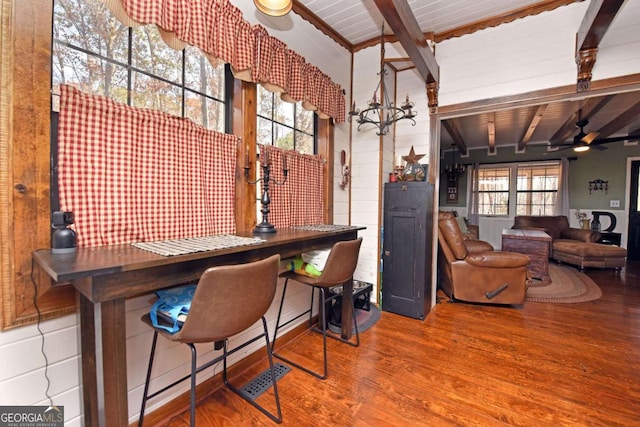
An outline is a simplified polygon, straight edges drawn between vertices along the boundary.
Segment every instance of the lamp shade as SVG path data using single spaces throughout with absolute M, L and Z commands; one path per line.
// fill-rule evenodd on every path
M 254 3 L 257 9 L 263 13 L 270 16 L 281 16 L 285 15 L 291 11 L 292 7 L 292 0 L 254 0 Z

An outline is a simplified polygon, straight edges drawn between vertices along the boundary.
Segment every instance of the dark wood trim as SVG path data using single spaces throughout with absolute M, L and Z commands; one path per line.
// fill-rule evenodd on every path
M 254 180 L 256 176 L 256 158 L 257 148 L 255 143 L 256 139 L 257 117 L 257 88 L 256 84 L 234 79 L 233 100 L 232 104 L 233 112 L 233 124 L 234 134 L 241 138 L 238 151 L 236 170 L 236 180 L 235 209 L 236 231 L 241 232 L 249 232 L 256 226 L 256 186 L 248 184 L 244 175 L 245 160 L 249 159 L 250 168 L 250 179 Z
M 518 19 L 539 14 L 545 12 L 553 10 L 559 7 L 582 1 L 584 0 L 545 0 L 530 6 L 528 6 L 485 19 L 481 20 L 450 30 L 435 34 L 434 41 L 438 43 L 451 38 L 464 36 L 485 29 L 514 21 Z
M 334 183 L 334 126 L 331 119 L 322 119 L 318 118 L 317 132 L 318 152 L 325 161 L 324 169 L 325 175 L 325 181 L 323 186 L 324 200 L 324 223 L 333 223 L 334 211 L 333 201 Z
M 308 9 L 297 0 L 293 0 L 293 4 L 292 11 L 299 15 L 302 18 L 313 25 L 320 31 L 332 39 L 338 44 L 351 52 L 353 51 L 353 45 L 329 25 Z
M 54 288 L 50 279 L 40 270 L 36 268 L 33 273 L 35 284 L 31 281 L 32 253 L 36 248 L 50 247 L 50 71 L 52 24 L 52 3 L 33 0 L 14 1 L 2 0 L 2 63 L 1 67 L 3 93 L 0 109 L 3 113 L 0 125 L 2 153 L 0 160 L 2 173 L 0 184 L 4 211 L 1 222 L 2 294 L 2 329 L 33 323 L 39 320 L 57 317 L 75 312 L 76 300 L 74 288 L 63 283 Z M 40 316 L 36 311 L 33 301 L 36 293 Z
M 490 98 L 474 101 L 443 106 L 438 107 L 438 114 L 442 119 L 446 119 L 462 115 L 473 114 L 494 111 L 497 109 L 503 109 L 531 105 L 536 105 L 542 102 L 548 103 L 563 100 L 576 95 L 576 89 L 574 85 L 567 85 L 553 88 L 512 95 Z M 616 92 L 640 90 L 640 73 L 594 81 L 589 96 L 606 95 Z
M 427 43 L 416 19 L 412 12 L 407 0 L 373 0 L 382 14 L 385 20 L 392 29 L 403 47 L 410 57 L 423 80 L 428 83 L 439 81 L 439 67 L 433 53 Z

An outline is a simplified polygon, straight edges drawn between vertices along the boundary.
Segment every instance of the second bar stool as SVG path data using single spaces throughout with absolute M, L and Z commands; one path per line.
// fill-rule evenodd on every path
M 340 296 L 340 294 L 326 294 L 329 288 L 343 284 L 352 279 L 357 263 L 362 237 L 355 240 L 343 241 L 335 243 L 329 255 L 324 269 L 319 277 L 315 277 L 299 274 L 293 271 L 286 271 L 279 275 L 285 278 L 285 282 L 276 323 L 272 345 L 272 355 L 320 379 L 326 379 L 328 371 L 327 362 L 327 349 L 326 340 L 327 336 L 334 338 L 353 346 L 358 347 L 360 342 L 355 312 L 353 318 L 356 336 L 355 343 L 338 336 L 327 335 L 327 323 L 325 305 Z M 278 330 L 308 313 L 309 315 L 309 329 L 322 334 L 323 338 L 323 373 L 321 374 L 290 360 L 275 352 L 275 346 Z M 311 305 L 309 309 L 281 325 L 280 321 L 288 283 L 290 279 L 312 287 L 311 300 Z M 314 327 L 312 319 L 314 293 L 318 288 L 322 304 L 320 310 L 320 327 Z M 354 310 L 353 297 L 343 295 L 343 304 L 349 300 Z

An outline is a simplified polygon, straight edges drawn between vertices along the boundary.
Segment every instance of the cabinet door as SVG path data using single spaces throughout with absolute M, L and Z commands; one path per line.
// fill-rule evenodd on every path
M 382 301 L 383 310 L 416 318 L 423 319 L 428 311 L 431 299 L 430 288 L 430 268 L 431 258 L 427 253 L 427 248 L 431 244 L 426 237 L 432 233 L 426 228 L 431 226 L 427 219 L 430 203 L 426 201 L 428 195 L 433 194 L 420 187 L 415 187 L 407 188 L 388 188 L 385 195 L 383 262 Z

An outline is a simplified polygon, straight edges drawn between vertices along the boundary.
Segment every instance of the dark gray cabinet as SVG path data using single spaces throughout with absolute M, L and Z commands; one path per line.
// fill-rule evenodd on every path
M 432 299 L 431 285 L 433 204 L 433 185 L 426 182 L 398 182 L 385 184 L 384 195 L 383 271 L 382 288 L 382 310 L 424 320 L 430 309 Z

